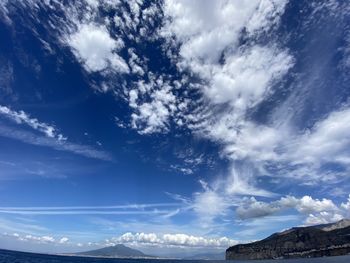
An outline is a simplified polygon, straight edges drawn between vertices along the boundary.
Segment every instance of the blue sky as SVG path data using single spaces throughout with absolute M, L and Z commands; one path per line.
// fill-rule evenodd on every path
M 277 1 L 273 0 L 221 1 L 132 1 L 82 0 L 73 2 L 28 0 L 24 1 L 0 1 L 0 242 L 2 248 L 46 252 L 80 251 L 120 243 L 157 255 L 182 255 L 204 251 L 223 251 L 230 245 L 260 239 L 274 232 L 298 225 L 309 225 L 333 222 L 350 216 L 349 184 L 350 144 L 349 68 L 350 64 L 350 46 L 349 5 L 344 1 Z

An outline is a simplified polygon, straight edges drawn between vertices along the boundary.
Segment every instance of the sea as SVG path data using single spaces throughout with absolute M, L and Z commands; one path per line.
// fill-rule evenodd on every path
M 4 250 L 0 250 L 0 263 L 86 263 L 146 263 L 181 263 L 182 260 L 185 263 L 223 263 L 225 260 L 186 260 L 164 259 L 115 259 L 99 258 L 83 257 L 71 256 L 51 255 L 30 253 L 13 251 Z M 321 258 L 299 259 L 268 260 L 248 261 L 228 261 L 226 262 L 239 263 L 249 262 L 260 263 L 350 263 L 350 255 L 346 256 L 326 257 Z

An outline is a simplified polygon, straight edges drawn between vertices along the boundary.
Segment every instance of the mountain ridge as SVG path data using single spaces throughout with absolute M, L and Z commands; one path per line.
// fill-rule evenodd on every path
M 144 254 L 144 253 L 139 250 L 134 249 L 126 246 L 122 244 L 117 244 L 117 245 L 105 247 L 103 248 L 87 251 L 76 253 L 74 254 L 79 256 L 100 257 L 104 257 L 123 258 L 154 258 L 154 256 Z
M 262 240 L 246 244 L 239 244 L 231 247 L 226 250 L 226 259 L 231 260 L 273 259 L 284 258 L 296 258 L 315 257 L 332 256 L 345 255 L 350 253 L 350 220 L 346 219 L 331 224 L 303 227 L 295 227 L 285 231 L 273 234 Z

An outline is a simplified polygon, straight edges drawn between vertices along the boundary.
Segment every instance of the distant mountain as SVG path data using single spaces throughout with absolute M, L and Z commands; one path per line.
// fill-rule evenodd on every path
M 289 258 L 321 257 L 326 256 L 336 256 L 350 254 L 350 220 L 345 219 L 333 224 L 322 225 L 306 227 L 297 227 L 278 233 L 276 233 L 263 240 L 247 244 L 241 244 L 230 247 L 226 251 L 226 259 L 231 260 L 245 260 L 266 259 Z
M 122 244 L 117 244 L 119 245 L 111 246 L 99 249 L 83 252 L 78 253 L 75 255 L 85 256 L 102 257 L 106 257 L 127 258 L 151 258 L 152 256 L 147 255 L 140 251 L 135 249 L 130 248 Z
M 225 258 L 225 251 L 218 253 L 210 253 L 196 254 L 191 256 L 185 257 L 182 259 L 187 260 L 224 260 Z

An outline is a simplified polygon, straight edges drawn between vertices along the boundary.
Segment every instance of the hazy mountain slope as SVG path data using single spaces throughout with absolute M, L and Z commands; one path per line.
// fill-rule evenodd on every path
M 121 244 L 117 245 L 103 248 L 84 252 L 78 253 L 76 254 L 81 255 L 87 256 L 106 257 L 117 257 L 134 258 L 151 257 L 151 256 L 146 255 L 142 252 L 138 250 L 130 248 Z

